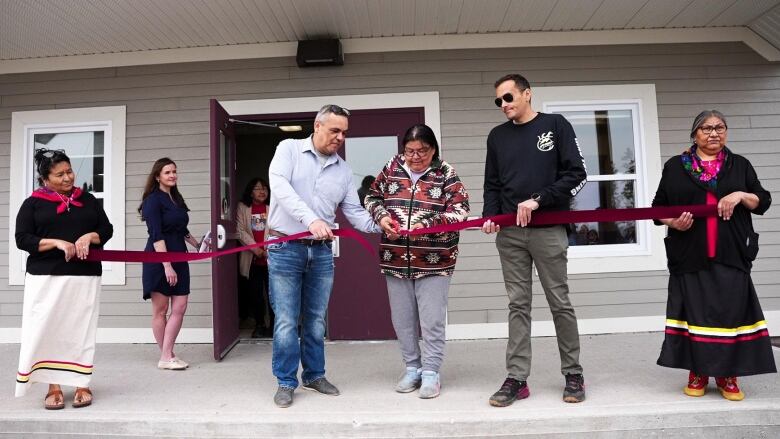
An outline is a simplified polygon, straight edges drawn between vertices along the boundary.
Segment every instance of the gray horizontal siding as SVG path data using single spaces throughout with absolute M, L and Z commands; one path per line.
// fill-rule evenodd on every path
M 179 163 L 181 190 L 191 208 L 191 230 L 199 234 L 209 226 L 208 98 L 230 100 L 349 94 L 436 91 L 440 93 L 443 155 L 457 170 L 472 196 L 472 215 L 481 213 L 485 139 L 489 130 L 505 120 L 492 104 L 493 81 L 506 72 L 521 70 L 535 86 L 654 83 L 657 91 L 662 159 L 678 153 L 686 146 L 691 118 L 702 109 L 714 106 L 730 117 L 729 146 L 753 162 L 764 185 L 780 200 L 780 178 L 775 171 L 780 162 L 780 65 L 768 63 L 742 44 L 706 44 L 538 48 L 349 54 L 343 68 L 299 69 L 292 58 L 207 62 L 26 74 L 0 75 L 0 215 L 8 215 L 10 118 L 13 111 L 116 105 L 127 106 L 126 244 L 129 249 L 143 248 L 147 234 L 135 211 L 146 175 L 153 160 L 166 154 Z M 506 321 L 507 302 L 493 239 L 474 230 L 462 233 L 461 258 L 450 289 L 450 323 L 489 323 Z M 570 275 L 571 296 L 580 318 L 621 317 L 664 314 L 667 276 L 665 271 Z M 765 309 L 780 310 L 780 210 L 776 207 L 754 221 L 763 246 L 754 268 L 754 279 Z M 101 325 L 105 327 L 148 327 L 149 304 L 140 300 L 140 265 L 127 264 L 127 285 L 104 288 Z M 211 323 L 211 267 L 208 262 L 192 263 L 192 302 L 185 321 L 185 327 L 208 327 Z M 21 288 L 7 285 L 8 224 L 0 223 L 0 327 L 20 326 Z M 534 320 L 550 320 L 541 288 L 534 284 Z

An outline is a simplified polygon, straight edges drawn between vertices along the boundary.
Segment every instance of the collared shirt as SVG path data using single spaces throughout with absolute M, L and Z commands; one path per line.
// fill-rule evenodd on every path
M 338 206 L 352 225 L 357 229 L 364 232 L 381 232 L 379 228 L 365 209 L 361 207 L 353 181 L 352 171 L 350 167 L 337 153 L 327 157 L 324 166 L 320 164 L 311 137 L 304 139 L 287 139 L 279 143 L 269 169 L 269 180 L 271 191 L 271 206 L 268 221 L 270 229 L 288 235 L 307 231 L 309 224 L 318 219 L 322 219 L 331 227 L 335 227 L 336 211 Z

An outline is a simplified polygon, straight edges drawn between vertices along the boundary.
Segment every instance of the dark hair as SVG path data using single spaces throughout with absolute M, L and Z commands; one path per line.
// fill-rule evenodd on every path
M 406 132 L 401 143 L 405 146 L 408 143 L 416 140 L 428 145 L 429 146 L 434 148 L 433 160 L 439 159 L 439 146 L 433 130 L 428 126 L 424 124 L 418 124 L 409 128 Z
M 494 84 L 494 88 L 498 88 L 500 84 L 501 84 L 511 79 L 515 84 L 517 88 L 521 91 L 531 88 L 531 86 L 529 82 L 526 78 L 519 74 L 507 74 L 498 79 Z
M 144 221 L 142 210 L 144 201 L 151 193 L 159 188 L 159 183 L 157 180 L 161 172 L 164 167 L 172 164 L 176 167 L 176 162 L 167 157 L 156 160 L 151 171 L 147 178 L 138 211 L 141 216 L 141 220 Z M 180 207 L 183 207 L 186 211 L 190 211 L 176 185 L 171 188 L 170 195 L 175 203 Z
M 266 188 L 268 195 L 265 202 L 267 206 L 270 202 L 270 197 L 271 193 L 269 183 L 264 179 L 259 177 L 255 177 L 248 182 L 241 197 L 241 202 L 247 206 L 251 206 L 253 202 L 253 190 L 257 183 L 259 182 Z
M 705 121 L 711 117 L 716 117 L 720 119 L 723 123 L 726 128 L 728 128 L 728 125 L 725 116 L 718 110 L 711 109 L 703 111 L 696 116 L 693 123 L 690 134 L 690 140 L 695 140 L 696 132 L 701 126 Z
M 375 180 L 377 178 L 371 175 L 367 175 L 362 179 L 361 184 L 361 188 L 368 190 Z
M 40 186 L 44 186 L 44 180 L 48 179 L 48 177 L 51 171 L 51 168 L 63 162 L 71 163 L 69 158 L 63 150 L 51 150 L 43 148 L 34 151 L 34 160 L 38 177 L 37 179 Z

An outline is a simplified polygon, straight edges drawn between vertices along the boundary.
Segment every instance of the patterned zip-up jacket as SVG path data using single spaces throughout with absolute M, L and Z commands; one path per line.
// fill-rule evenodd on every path
M 461 222 L 466 220 L 469 214 L 468 194 L 452 166 L 442 160 L 434 159 L 428 171 L 413 185 L 409 172 L 404 167 L 404 155 L 399 155 L 392 158 L 384 167 L 369 190 L 365 200 L 365 206 L 377 223 L 384 217 L 388 215 L 403 228 L 408 229 L 415 223 L 420 223 L 425 227 Z M 391 241 L 383 234 L 380 250 L 380 265 L 382 273 L 399 278 L 414 279 L 432 275 L 452 276 L 458 253 L 459 232 L 448 232 L 435 234 L 417 235 L 414 240 L 404 237 Z

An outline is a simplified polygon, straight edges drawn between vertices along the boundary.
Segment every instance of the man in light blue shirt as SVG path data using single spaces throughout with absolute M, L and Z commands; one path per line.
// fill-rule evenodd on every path
M 275 314 L 272 369 L 279 386 L 273 401 L 280 407 L 289 407 L 293 401 L 293 391 L 299 384 L 297 376 L 299 362 L 303 367 L 302 379 L 304 388 L 333 396 L 339 395 L 338 389 L 325 378 L 324 336 L 325 332 L 325 316 L 333 282 L 334 267 L 331 246 L 337 206 L 355 228 L 365 232 L 380 232 L 370 215 L 361 207 L 353 181 L 351 168 L 337 153 L 344 143 L 348 125 L 349 111 L 336 105 L 325 105 L 318 113 L 315 119 L 313 136 L 305 139 L 286 139 L 278 145 L 269 169 L 269 177 L 272 196 L 268 222 L 271 236 L 282 236 L 309 231 L 313 239 L 300 239 L 267 246 L 270 299 Z M 300 338 L 298 331 L 299 315 L 301 323 Z

